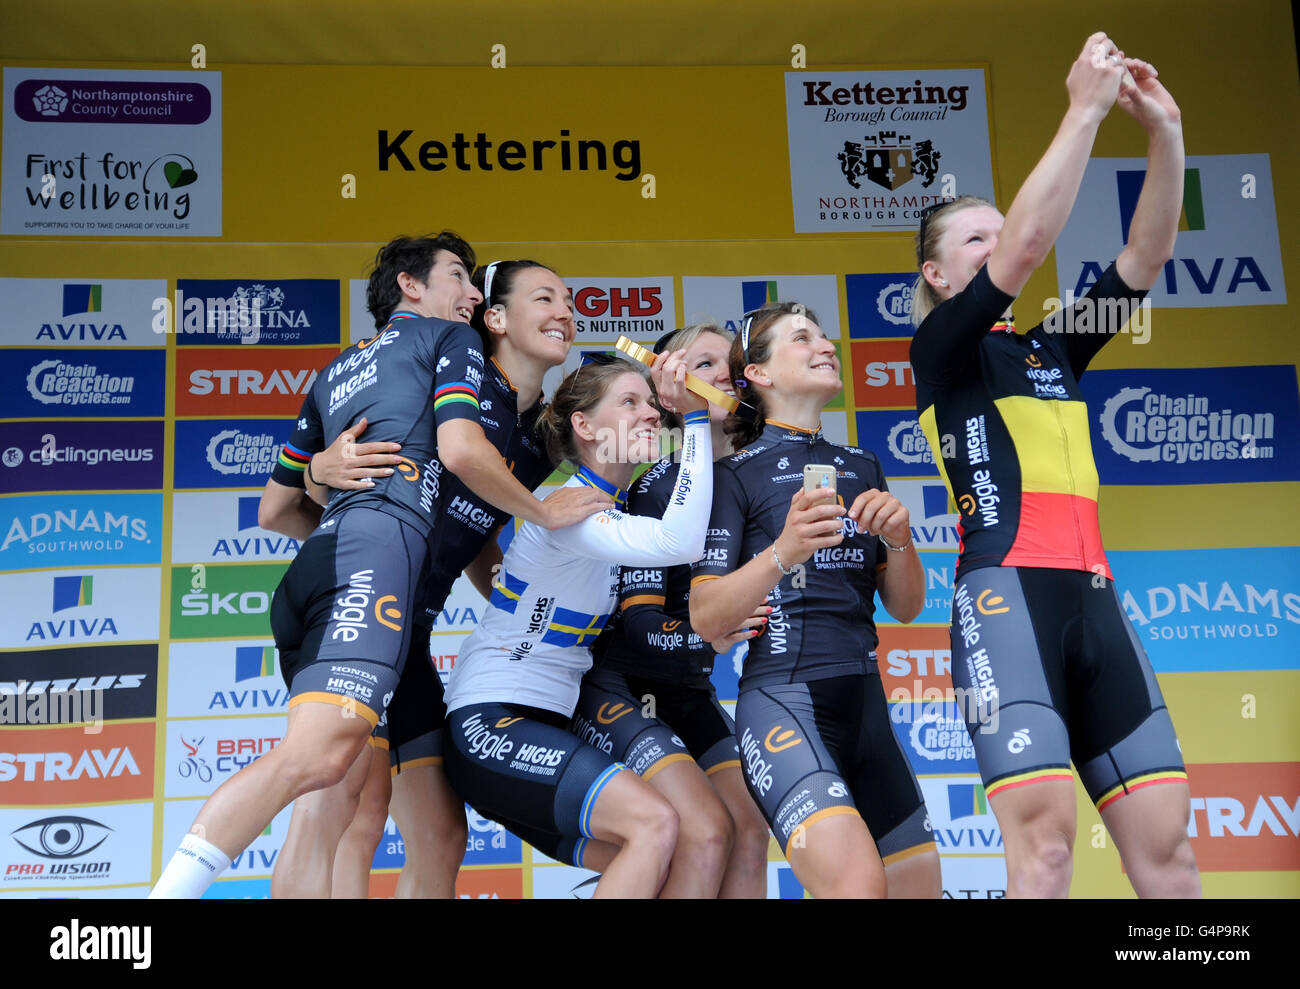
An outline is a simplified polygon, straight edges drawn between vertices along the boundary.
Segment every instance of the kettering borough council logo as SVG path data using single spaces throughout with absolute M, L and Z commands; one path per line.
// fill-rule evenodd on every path
M 890 131 L 880 131 L 876 136 L 865 135 L 862 142 L 845 141 L 843 148 L 837 155 L 842 173 L 849 185 L 856 189 L 862 188 L 857 179 L 864 176 L 870 181 L 892 192 L 916 177 L 922 178 L 922 188 L 930 187 L 937 176 L 941 155 L 929 138 L 912 143 L 911 135 Z

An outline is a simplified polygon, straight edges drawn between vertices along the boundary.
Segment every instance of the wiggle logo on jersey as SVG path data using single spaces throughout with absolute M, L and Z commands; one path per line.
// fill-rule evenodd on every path
M 375 604 L 374 613 L 377 621 L 388 628 L 400 632 L 402 628 L 401 624 L 396 624 L 402 617 L 402 612 L 398 607 L 394 606 L 385 607 L 388 603 L 397 601 L 397 596 L 389 594 L 378 599 Z
M 405 457 L 400 457 L 398 463 L 394 466 L 397 473 L 406 480 L 413 483 L 418 481 L 420 477 L 420 472 L 418 466 L 412 461 Z
M 514 748 L 514 744 L 505 734 L 494 734 L 476 712 L 462 722 L 461 726 L 465 733 L 465 740 L 470 752 L 474 754 L 481 761 L 490 758 L 502 761 Z
M 741 751 L 750 783 L 760 796 L 765 796 L 773 784 L 772 765 L 762 758 L 761 744 L 746 726 L 741 737 Z
M 331 614 L 332 629 L 330 638 L 351 643 L 358 639 L 362 631 L 369 627 L 366 621 L 370 608 L 371 599 L 375 592 L 372 581 L 374 572 L 371 568 L 351 574 L 346 592 L 335 599 L 335 607 Z M 388 603 L 398 600 L 395 595 L 384 595 L 374 602 L 374 618 L 390 629 L 400 631 L 401 627 L 388 619 L 401 619 L 402 613 L 397 607 L 383 607 Z
M 778 753 L 801 743 L 803 739 L 797 735 L 796 731 L 792 729 L 782 730 L 782 726 L 776 725 L 768 733 L 764 740 L 764 746 L 769 752 Z
M 506 728 L 522 720 L 522 717 L 516 717 L 512 718 L 508 717 L 499 718 L 494 727 L 501 728 Z

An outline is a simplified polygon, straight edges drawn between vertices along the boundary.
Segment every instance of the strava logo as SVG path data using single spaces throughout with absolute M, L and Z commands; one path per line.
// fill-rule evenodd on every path
M 1300 871 L 1300 768 L 1300 763 L 1292 762 L 1196 764 L 1187 766 L 1191 796 L 1191 815 L 1188 832 L 1200 871 Z

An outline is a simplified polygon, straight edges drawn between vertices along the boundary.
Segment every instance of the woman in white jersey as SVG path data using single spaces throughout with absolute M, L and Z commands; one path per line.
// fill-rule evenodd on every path
M 663 407 L 684 412 L 685 435 L 678 483 L 662 519 L 624 514 L 622 510 L 635 464 L 658 458 L 659 419 L 646 378 L 629 362 L 611 356 L 585 364 L 563 381 L 537 427 L 553 457 L 579 467 L 565 487 L 591 486 L 609 495 L 612 507 L 574 526 L 552 532 L 525 523 L 515 535 L 495 581 L 488 611 L 462 648 L 447 688 L 444 757 L 448 781 L 480 814 L 498 821 L 537 848 L 569 862 L 587 845 L 596 845 L 594 858 L 606 863 L 596 897 L 653 897 L 666 877 L 677 834 L 677 817 L 670 804 L 633 772 L 567 730 L 584 672 L 591 666 L 591 646 L 617 605 L 620 565 L 667 566 L 700 558 L 712 500 L 712 442 L 706 402 L 683 389 L 685 366 L 681 352 L 660 359 L 654 373 Z

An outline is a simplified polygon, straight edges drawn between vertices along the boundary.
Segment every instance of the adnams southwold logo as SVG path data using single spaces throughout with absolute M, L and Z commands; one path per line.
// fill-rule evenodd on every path
M 149 494 L 30 496 L 0 500 L 0 568 L 17 570 L 64 566 L 148 564 L 159 562 L 162 507 L 161 495 Z

